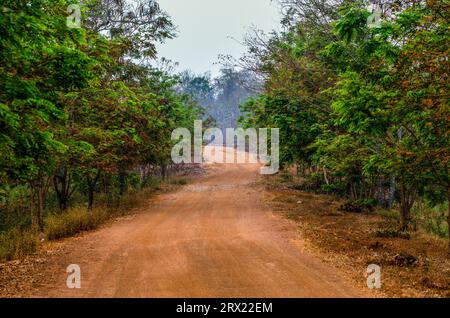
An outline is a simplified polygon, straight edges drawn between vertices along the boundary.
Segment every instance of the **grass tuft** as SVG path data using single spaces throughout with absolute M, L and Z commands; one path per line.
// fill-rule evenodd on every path
M 108 214 L 106 210 L 101 208 L 96 208 L 92 210 L 89 210 L 83 207 L 75 207 L 62 214 L 52 215 L 46 218 L 45 223 L 45 235 L 48 240 L 55 240 L 69 237 L 81 232 L 95 229 L 107 220 Z
M 23 231 L 19 229 L 15 228 L 0 234 L 0 261 L 9 261 L 15 259 L 21 259 L 28 255 L 33 254 L 37 252 L 39 247 L 39 238 L 38 234 L 32 231 Z

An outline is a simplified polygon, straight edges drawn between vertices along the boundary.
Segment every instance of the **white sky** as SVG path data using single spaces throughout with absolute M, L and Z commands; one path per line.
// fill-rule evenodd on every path
M 178 30 L 178 37 L 158 46 L 159 57 L 164 57 L 180 63 L 179 70 L 190 69 L 196 73 L 211 71 L 213 76 L 217 75 L 221 65 L 212 65 L 218 61 L 219 54 L 230 54 L 237 58 L 245 52 L 245 48 L 234 39 L 241 40 L 250 26 L 254 25 L 259 29 L 270 31 L 278 28 L 280 18 L 276 1 L 266 0 L 158 0 L 160 5 L 171 17 Z

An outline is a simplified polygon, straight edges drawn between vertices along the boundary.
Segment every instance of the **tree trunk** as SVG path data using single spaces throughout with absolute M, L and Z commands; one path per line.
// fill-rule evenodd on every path
M 89 186 L 88 189 L 88 209 L 91 210 L 92 210 L 94 202 L 94 190 L 93 188 Z
M 391 209 L 393 205 L 394 201 L 396 185 L 396 179 L 395 177 L 391 177 L 389 187 L 387 196 L 386 201 L 386 208 Z
M 327 174 L 327 171 L 325 167 L 323 167 L 323 173 L 325 181 L 327 185 L 331 185 L 330 184 Z
M 57 196 L 60 209 L 62 211 L 67 210 L 69 201 L 71 195 L 70 188 L 71 182 L 69 172 L 67 167 L 62 167 L 54 177 L 53 182 L 55 190 Z
M 110 184 L 111 184 L 111 179 L 109 174 L 104 173 L 103 176 L 102 180 L 103 182 L 103 190 L 107 198 L 107 204 L 108 206 L 112 206 L 113 202 L 113 198 Z
M 167 178 L 167 167 L 166 165 L 162 165 L 161 168 L 161 175 L 163 180 L 166 180 Z
M 366 184 L 364 178 L 362 178 L 362 180 L 360 182 L 360 191 L 358 200 L 359 199 L 363 200 L 366 199 Z
M 351 198 L 352 200 L 356 200 L 357 195 L 356 192 L 356 187 L 354 182 L 351 182 L 350 185 L 351 194 Z
M 447 218 L 448 226 L 448 231 L 449 239 L 448 243 L 449 253 L 450 251 L 450 186 L 447 187 L 448 201 L 448 214 Z
M 42 232 L 44 228 L 43 223 L 43 202 L 42 187 L 38 184 L 33 184 L 29 187 L 31 187 L 31 193 L 30 197 L 31 209 L 32 229 L 34 230 Z
M 93 207 L 94 201 L 94 196 L 96 185 L 100 176 L 100 170 L 98 170 L 94 178 L 92 180 L 91 177 L 88 175 L 86 176 L 88 188 L 88 208 L 90 211 Z
M 122 171 L 120 171 L 119 174 L 119 193 L 121 197 L 126 191 L 126 180 L 127 176 L 126 172 Z
M 401 203 L 400 201 L 401 209 L 401 228 L 404 232 L 405 231 L 409 230 L 411 219 L 411 210 L 415 201 L 416 191 L 413 187 L 408 187 L 402 184 L 401 189 Z
M 44 228 L 44 224 L 43 219 L 46 199 L 46 195 L 51 184 L 51 180 L 53 180 L 53 174 L 49 176 L 43 171 L 39 171 L 36 179 L 29 182 L 30 190 L 30 204 L 31 210 L 32 228 L 41 232 L 43 232 Z

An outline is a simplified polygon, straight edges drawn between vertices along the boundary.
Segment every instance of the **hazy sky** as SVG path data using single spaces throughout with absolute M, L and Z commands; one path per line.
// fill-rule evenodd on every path
M 168 12 L 178 29 L 178 37 L 158 46 L 159 56 L 180 63 L 179 70 L 190 69 L 197 73 L 211 72 L 213 76 L 218 74 L 219 65 L 213 65 L 218 59 L 218 54 L 230 54 L 238 58 L 246 49 L 233 39 L 241 40 L 250 26 L 254 25 L 258 28 L 267 31 L 278 28 L 279 22 L 279 16 L 276 1 L 266 0 L 159 0 L 160 7 Z

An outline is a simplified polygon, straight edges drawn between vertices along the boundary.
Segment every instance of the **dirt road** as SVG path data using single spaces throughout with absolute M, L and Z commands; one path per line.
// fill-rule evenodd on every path
M 313 256 L 303 253 L 292 240 L 299 238 L 294 225 L 272 213 L 265 205 L 263 188 L 255 183 L 261 178 L 258 165 L 207 165 L 208 174 L 176 193 L 161 195 L 148 204 L 148 211 L 118 222 L 92 233 L 67 240 L 63 243 L 65 252 L 53 258 L 45 265 L 47 281 L 44 286 L 40 286 L 30 295 L 41 297 L 346 297 L 361 296 L 360 292 L 348 284 L 333 268 L 329 268 Z M 81 269 L 81 289 L 67 289 L 66 284 L 66 267 L 70 264 L 79 264 Z

